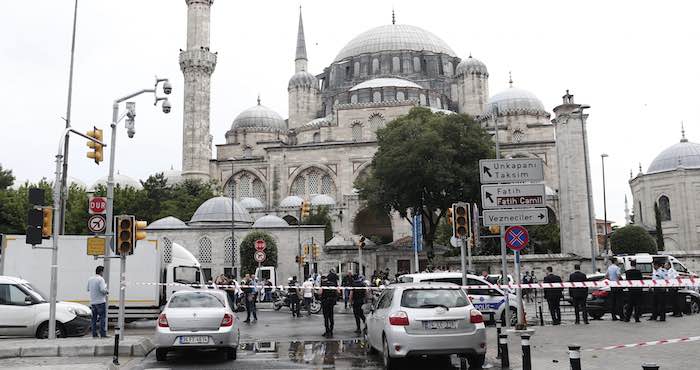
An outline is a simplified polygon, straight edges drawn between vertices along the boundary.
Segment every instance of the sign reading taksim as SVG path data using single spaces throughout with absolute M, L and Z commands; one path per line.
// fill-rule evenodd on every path
M 545 184 L 494 184 L 492 185 L 482 185 L 481 189 L 482 199 L 482 204 L 484 209 L 517 208 L 529 208 L 541 206 L 546 206 Z
M 521 226 L 511 226 L 506 229 L 505 234 L 506 246 L 510 249 L 514 251 L 519 251 L 526 247 L 529 241 L 529 235 L 527 229 Z
M 479 161 L 479 165 L 480 179 L 481 183 L 502 183 L 525 182 L 538 182 L 544 180 L 544 168 L 542 159 L 538 158 L 519 158 L 517 159 L 483 159 Z
M 483 213 L 483 222 L 484 226 L 501 225 L 543 225 L 548 224 L 548 213 L 546 208 L 531 208 L 529 209 L 514 209 L 484 210 Z

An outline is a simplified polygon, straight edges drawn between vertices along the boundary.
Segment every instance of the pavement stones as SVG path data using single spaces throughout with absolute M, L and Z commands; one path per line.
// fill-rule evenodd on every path
M 27 357 L 49 357 L 110 356 L 113 354 L 114 338 L 102 339 L 94 339 L 90 337 L 83 338 L 63 338 L 54 340 L 40 339 L 28 339 L 6 340 L 0 341 L 0 358 Z M 120 356 L 129 356 L 144 357 L 155 347 L 149 337 L 145 337 L 129 336 L 119 343 L 119 350 Z

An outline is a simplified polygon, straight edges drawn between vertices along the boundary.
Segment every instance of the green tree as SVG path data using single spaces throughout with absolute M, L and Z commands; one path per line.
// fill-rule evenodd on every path
M 660 210 L 657 202 L 655 202 L 654 205 L 655 220 L 656 236 L 656 242 L 658 250 L 661 251 L 665 250 L 664 238 L 661 217 Z
M 9 188 L 14 184 L 15 178 L 13 174 L 12 175 L 12 170 L 7 170 L 3 169 L 2 165 L 0 163 L 0 192 Z
M 536 254 L 553 253 L 561 253 L 560 229 L 558 223 L 549 223 L 551 224 L 532 226 L 527 227 L 530 238 L 530 246 L 532 247 L 532 251 Z
M 245 237 L 241 243 L 240 249 L 241 259 L 241 272 L 244 274 L 253 274 L 258 266 L 258 264 L 254 259 L 255 248 L 254 247 L 254 242 L 259 239 L 265 240 L 266 244 L 265 255 L 266 253 L 266 260 L 260 265 L 277 267 L 277 244 L 274 238 L 268 233 L 261 231 L 252 231 Z
M 424 216 L 424 243 L 429 259 L 433 258 L 433 245 L 438 224 L 452 203 L 461 200 L 473 202 L 479 198 L 479 182 L 478 159 L 494 157 L 494 144 L 490 135 L 468 115 L 435 113 L 424 107 L 415 107 L 406 115 L 396 119 L 377 131 L 378 148 L 372 161 L 368 176 L 359 178 L 355 184 L 361 198 L 371 208 L 385 212 L 395 211 L 410 222 L 410 210 L 420 211 Z
M 65 234 L 73 234 L 75 235 L 88 234 L 89 230 L 87 226 L 88 216 L 88 195 L 85 189 L 74 184 L 72 184 L 68 190 L 68 195 L 65 216 Z
M 633 225 L 628 225 L 613 232 L 610 238 L 611 249 L 614 254 L 625 254 L 648 253 L 653 254 L 657 252 L 657 247 L 654 240 L 644 228 Z
M 35 187 L 44 189 L 45 195 L 44 204 L 51 205 L 53 200 L 51 184 L 43 178 L 39 183 L 33 184 L 26 182 L 16 189 L 8 188 L 0 191 L 0 232 L 7 234 L 22 234 L 26 233 L 27 216 L 29 208 L 28 196 L 29 188 Z
M 307 225 L 324 225 L 324 242 L 330 241 L 333 237 L 332 219 L 331 220 L 329 207 L 325 206 L 318 207 L 313 207 L 308 217 L 303 220 L 302 224 Z

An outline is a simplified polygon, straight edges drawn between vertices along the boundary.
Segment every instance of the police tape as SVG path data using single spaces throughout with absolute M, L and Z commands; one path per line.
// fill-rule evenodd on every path
M 496 287 L 503 289 L 550 289 L 573 288 L 645 288 L 696 287 L 700 286 L 700 278 L 675 278 L 677 279 L 653 280 L 629 280 L 615 281 L 603 280 L 599 281 L 544 283 L 509 284 L 473 285 L 461 286 L 461 288 L 468 289 L 492 289 Z M 132 285 L 181 286 L 216 288 L 225 289 L 248 288 L 267 288 L 262 285 L 233 285 L 209 283 L 184 283 L 176 282 L 170 283 L 138 282 L 125 282 L 125 285 Z M 361 287 L 353 286 L 333 286 L 341 289 L 356 290 L 354 289 L 373 290 L 380 290 L 391 288 L 391 286 L 382 286 L 378 287 L 366 286 Z M 438 285 L 443 282 L 433 282 L 430 286 L 421 287 L 425 289 L 455 288 L 455 284 L 445 285 Z M 273 287 L 278 289 L 303 288 L 299 285 L 277 285 L 266 287 L 268 288 Z M 313 288 L 319 288 L 317 285 Z
M 640 347 L 645 347 L 657 345 L 670 344 L 678 343 L 691 342 L 700 340 L 700 336 L 693 336 L 691 337 L 686 337 L 670 339 L 658 340 L 653 341 L 643 342 L 628 344 L 615 345 L 597 348 L 585 349 L 581 351 L 599 351 L 620 349 Z

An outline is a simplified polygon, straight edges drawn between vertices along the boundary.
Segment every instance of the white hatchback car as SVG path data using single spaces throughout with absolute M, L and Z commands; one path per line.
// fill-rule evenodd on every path
M 165 361 L 169 351 L 185 349 L 216 349 L 225 351 L 228 360 L 235 360 L 237 356 L 237 348 L 240 342 L 240 320 L 232 310 L 225 292 L 220 290 L 188 291 L 182 290 L 173 294 L 158 319 L 155 337 L 156 355 L 157 361 Z
M 455 284 L 441 282 L 439 283 L 406 283 L 392 284 L 384 289 L 367 317 L 367 339 L 372 350 L 379 350 L 382 354 L 384 364 L 387 369 L 396 368 L 399 358 L 427 355 L 450 355 L 455 354 L 466 357 L 471 368 L 479 368 L 484 364 L 486 349 L 486 332 L 482 314 L 471 304 L 463 290 Z
M 7 276 L 0 276 L 0 336 L 34 336 L 38 338 L 48 338 L 49 303 L 46 296 L 42 294 L 27 281 L 20 278 Z M 69 302 L 57 302 L 56 307 L 56 337 L 82 336 L 89 332 L 91 323 L 91 309 L 83 304 Z

